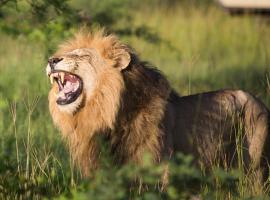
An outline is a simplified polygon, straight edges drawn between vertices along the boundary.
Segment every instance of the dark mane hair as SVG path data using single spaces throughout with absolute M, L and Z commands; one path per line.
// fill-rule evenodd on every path
M 128 161 L 135 156 L 138 161 L 139 157 L 136 151 L 142 151 L 140 145 L 146 147 L 153 156 L 154 160 L 159 160 L 161 151 L 162 144 L 161 139 L 163 130 L 161 124 L 166 103 L 171 91 L 170 85 L 164 75 L 159 70 L 148 63 L 139 60 L 134 53 L 130 64 L 126 69 L 121 72 L 124 80 L 125 88 L 122 94 L 121 100 L 121 104 L 116 122 L 116 128 L 111 135 L 113 143 L 112 144 L 112 152 L 117 155 L 117 163 L 121 162 L 124 163 Z M 157 131 L 154 127 L 161 129 Z M 136 128 L 138 130 L 134 130 L 132 127 Z M 151 145 L 147 143 L 150 141 Z

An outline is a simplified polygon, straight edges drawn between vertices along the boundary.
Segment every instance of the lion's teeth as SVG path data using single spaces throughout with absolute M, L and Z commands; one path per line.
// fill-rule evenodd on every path
M 50 81 L 52 85 L 54 81 L 54 79 L 53 75 L 50 75 Z
M 61 83 L 63 84 L 64 82 L 64 78 L 65 74 L 62 72 L 60 72 Z

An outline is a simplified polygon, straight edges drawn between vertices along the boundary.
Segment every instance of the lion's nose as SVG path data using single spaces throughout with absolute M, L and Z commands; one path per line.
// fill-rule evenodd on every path
M 62 60 L 64 59 L 62 58 L 52 57 L 54 58 L 50 58 L 48 61 L 49 65 L 53 71 L 53 69 L 54 69 L 56 64 Z

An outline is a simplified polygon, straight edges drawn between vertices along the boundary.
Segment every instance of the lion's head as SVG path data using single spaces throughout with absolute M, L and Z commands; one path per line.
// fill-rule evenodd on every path
M 104 36 L 103 30 L 99 32 L 94 34 L 92 33 L 79 33 L 72 39 L 61 45 L 59 50 L 49 59 L 46 69 L 47 74 L 50 78 L 51 83 L 53 84 L 52 91 L 55 97 L 55 102 L 61 112 L 74 113 L 87 101 L 94 97 L 95 90 L 100 82 L 104 75 L 109 76 L 111 72 L 113 75 L 118 74 L 130 64 L 130 49 L 126 46 L 120 43 L 115 36 Z

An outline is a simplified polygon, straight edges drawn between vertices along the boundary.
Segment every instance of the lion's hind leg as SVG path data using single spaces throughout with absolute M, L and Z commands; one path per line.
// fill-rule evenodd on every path
M 241 121 L 243 124 L 244 131 L 247 142 L 248 158 L 250 159 L 245 159 L 244 162 L 245 167 L 247 167 L 248 182 L 250 182 L 255 193 L 260 193 L 262 188 L 262 184 L 268 179 L 269 171 L 268 163 L 270 159 L 270 153 L 268 143 L 269 145 L 269 111 L 265 105 L 258 99 L 246 92 L 239 90 L 233 92 L 240 107 L 241 111 Z

